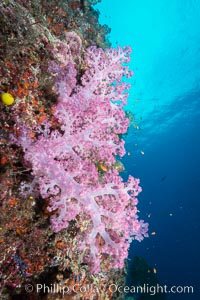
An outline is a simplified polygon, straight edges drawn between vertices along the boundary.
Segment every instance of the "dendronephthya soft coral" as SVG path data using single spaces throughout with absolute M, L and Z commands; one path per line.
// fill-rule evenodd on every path
M 83 224 L 84 229 L 79 238 L 77 248 L 85 253 L 85 260 L 91 264 L 91 272 L 100 272 L 101 261 L 104 256 L 110 256 L 110 266 L 116 268 L 122 268 L 128 253 L 129 244 L 132 239 L 142 240 L 147 234 L 147 224 L 138 220 L 137 211 L 137 196 L 140 191 L 139 180 L 129 176 L 128 182 L 124 183 L 117 170 L 113 166 L 117 155 L 121 156 L 125 155 L 124 143 L 120 135 L 126 133 L 128 126 L 128 120 L 125 115 L 123 108 L 128 96 L 127 91 L 129 87 L 122 79 L 133 75 L 126 65 L 129 60 L 131 51 L 129 47 L 105 50 L 94 47 L 88 47 L 84 57 L 85 68 L 82 76 L 77 76 L 75 60 L 67 54 L 66 65 L 63 64 L 63 55 L 61 63 L 52 62 L 49 69 L 54 78 L 54 90 L 57 95 L 57 102 L 54 108 L 54 117 L 58 120 L 59 128 L 53 129 L 50 122 L 44 124 L 43 132 L 33 139 L 28 138 L 28 128 L 23 128 L 17 142 L 23 147 L 25 160 L 31 164 L 34 181 L 39 187 L 39 192 L 43 199 L 49 198 L 49 205 L 48 209 L 51 213 L 51 224 L 54 231 L 58 232 L 67 228 L 70 221 L 78 217 Z M 99 162 L 103 163 L 106 167 L 105 171 L 100 172 L 98 166 Z M 70 53 L 66 48 L 64 53 Z

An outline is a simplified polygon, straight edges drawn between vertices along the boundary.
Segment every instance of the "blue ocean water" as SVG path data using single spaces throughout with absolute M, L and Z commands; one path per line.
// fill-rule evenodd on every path
M 125 177 L 129 174 L 140 178 L 143 191 L 139 197 L 140 217 L 149 222 L 149 238 L 140 243 L 134 242 L 131 246 L 129 256 L 131 260 L 135 255 L 142 256 L 157 271 L 156 275 L 161 283 L 171 286 L 179 286 L 190 285 L 194 287 L 194 293 L 167 294 L 166 298 L 170 300 L 182 299 L 187 300 L 200 299 L 200 224 L 199 220 L 200 210 L 200 133 L 200 0 L 104 0 L 96 6 L 100 12 L 100 23 L 108 24 L 112 31 L 109 38 L 113 46 L 122 45 L 130 45 L 133 49 L 131 67 L 136 74 L 131 80 L 132 87 L 129 98 L 129 103 L 126 109 L 131 110 L 135 117 L 135 125 L 130 127 L 126 140 L 126 148 L 129 153 L 123 159 L 126 169 Z

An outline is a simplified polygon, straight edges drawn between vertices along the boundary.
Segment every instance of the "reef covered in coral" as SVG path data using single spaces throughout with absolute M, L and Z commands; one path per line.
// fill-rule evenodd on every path
M 142 240 L 147 234 L 147 224 L 138 219 L 137 196 L 140 192 L 139 179 L 130 176 L 125 183 L 119 173 L 124 170 L 119 158 L 126 154 L 123 137 L 127 130 L 130 122 L 123 108 L 127 101 L 129 85 L 124 79 L 133 75 L 128 66 L 131 48 L 111 48 L 109 42 L 106 38 L 109 28 L 98 23 L 98 13 L 94 8 L 95 1 L 43 1 L 3 0 L 0 5 L 0 91 L 1 95 L 0 126 L 0 266 L 0 291 L 1 299 L 121 299 L 117 293 L 113 294 L 108 285 L 118 282 L 123 285 L 125 278 L 124 263 L 128 255 L 128 250 L 132 239 Z M 55 285 L 60 288 L 53 292 L 47 289 Z M 37 289 L 41 285 L 46 285 L 46 289 Z M 61 291 L 65 291 L 64 298 Z

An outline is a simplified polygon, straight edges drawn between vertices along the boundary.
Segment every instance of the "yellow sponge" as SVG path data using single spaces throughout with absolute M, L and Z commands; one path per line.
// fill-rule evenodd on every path
M 0 95 L 2 103 L 9 106 L 10 104 L 11 106 L 14 102 L 14 98 L 11 94 L 7 93 L 3 93 Z

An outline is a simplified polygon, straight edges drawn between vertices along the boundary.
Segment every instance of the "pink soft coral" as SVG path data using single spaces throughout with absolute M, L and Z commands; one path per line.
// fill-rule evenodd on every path
M 70 221 L 74 219 L 79 215 L 79 220 L 88 225 L 79 242 L 79 250 L 89 253 L 86 259 L 91 263 L 91 272 L 100 272 L 101 255 L 109 255 L 111 259 L 111 266 L 117 268 L 123 267 L 124 260 L 127 256 L 130 241 L 135 238 L 140 240 L 147 235 L 147 224 L 137 220 L 137 196 L 141 189 L 138 185 L 139 180 L 129 176 L 128 182 L 124 183 L 118 172 L 114 167 L 117 155 L 125 155 L 124 142 L 119 135 L 127 132 L 128 122 L 122 107 L 126 103 L 127 95 L 126 90 L 130 87 L 121 80 L 124 76 L 128 77 L 132 74 L 125 65 L 129 60 L 130 48 L 109 49 L 104 51 L 95 47 L 90 47 L 85 56 L 86 70 L 78 84 L 76 78 L 75 64 L 71 61 L 64 66 L 52 63 L 49 71 L 54 72 L 55 80 L 54 88 L 58 95 L 58 101 L 56 105 L 54 114 L 60 125 L 60 130 L 51 130 L 48 123 L 48 129 L 30 144 L 30 140 L 26 144 L 26 130 L 21 131 L 20 142 L 25 152 L 25 158 L 32 166 L 32 173 L 39 186 L 40 193 L 43 198 L 50 198 L 49 211 L 56 212 L 51 218 L 52 227 L 56 233 L 68 227 Z M 104 165 L 107 172 L 101 172 L 98 165 L 101 161 Z M 97 241 L 99 235 L 105 243 L 100 247 Z

